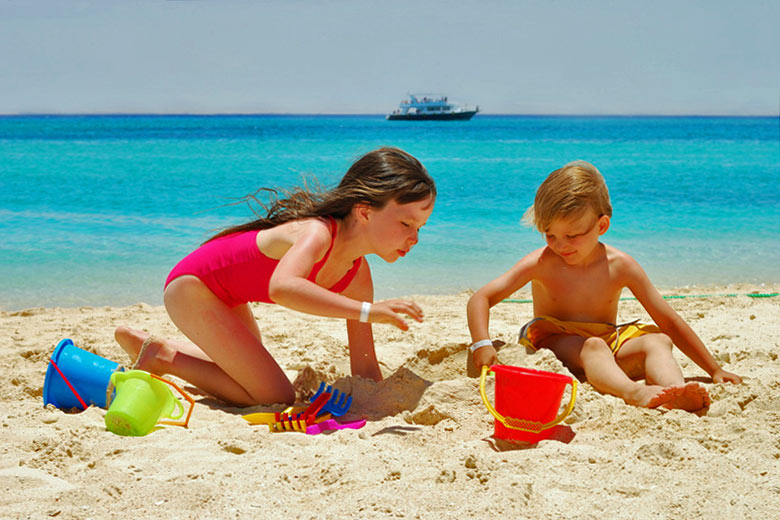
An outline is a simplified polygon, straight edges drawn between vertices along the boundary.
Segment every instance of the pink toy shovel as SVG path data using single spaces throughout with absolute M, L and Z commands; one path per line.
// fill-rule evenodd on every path
M 343 429 L 359 429 L 366 425 L 366 419 L 362 419 L 355 421 L 341 423 L 332 418 L 315 424 L 309 425 L 306 429 L 306 433 L 310 435 L 315 435 L 327 431 Z

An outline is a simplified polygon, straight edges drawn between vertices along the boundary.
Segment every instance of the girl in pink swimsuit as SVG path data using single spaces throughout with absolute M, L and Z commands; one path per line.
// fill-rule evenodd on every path
M 292 403 L 295 399 L 294 387 L 263 344 L 258 326 L 249 306 L 250 302 L 276 303 L 309 314 L 346 319 L 352 374 L 380 381 L 382 377 L 375 353 L 371 323 L 387 323 L 407 331 L 404 314 L 421 323 L 423 311 L 412 301 L 393 299 L 373 303 L 373 283 L 365 254 L 375 254 L 390 263 L 407 254 L 418 241 L 418 232 L 431 214 L 436 196 L 435 183 L 417 159 L 398 148 L 381 148 L 364 155 L 353 164 L 337 187 L 322 193 L 300 188 L 272 202 L 265 217 L 220 232 L 178 263 L 165 282 L 164 303 L 173 322 L 192 343 L 157 339 L 142 331 L 119 326 L 114 335 L 139 368 L 159 375 L 172 374 L 227 402 L 241 406 L 265 403 Z

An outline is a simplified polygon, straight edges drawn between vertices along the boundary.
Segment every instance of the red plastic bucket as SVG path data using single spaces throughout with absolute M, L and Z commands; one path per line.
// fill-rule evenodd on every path
M 480 392 L 484 403 L 488 410 L 495 418 L 494 436 L 500 439 L 533 443 L 549 438 L 553 433 L 553 427 L 563 421 L 572 412 L 576 398 L 577 381 L 569 376 L 526 368 L 504 365 L 494 365 L 489 368 L 483 367 L 480 382 Z M 485 392 L 485 380 L 489 373 L 495 374 L 495 409 L 490 403 Z M 570 401 L 564 410 L 559 414 L 560 407 L 565 388 L 568 384 L 572 385 Z

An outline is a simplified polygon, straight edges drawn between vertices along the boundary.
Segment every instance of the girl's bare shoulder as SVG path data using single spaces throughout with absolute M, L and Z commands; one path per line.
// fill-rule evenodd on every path
M 306 218 L 287 222 L 265 230 L 258 234 L 257 243 L 260 250 L 268 256 L 277 259 L 284 255 L 288 249 L 298 242 L 302 241 L 321 251 L 323 255 L 330 245 L 332 237 L 330 223 L 318 218 Z
M 329 240 L 331 236 L 331 228 L 330 223 L 323 219 L 311 217 L 313 218 L 307 218 L 289 221 L 266 230 L 262 233 L 273 236 L 277 239 L 285 239 L 292 243 L 296 242 L 299 238 L 312 236 Z

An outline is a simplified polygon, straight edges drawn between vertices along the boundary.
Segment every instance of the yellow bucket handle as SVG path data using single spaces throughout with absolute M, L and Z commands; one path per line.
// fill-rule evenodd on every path
M 535 421 L 531 421 L 509 417 L 502 416 L 491 404 L 488 399 L 485 388 L 486 377 L 488 373 L 492 373 L 487 365 L 483 365 L 480 380 L 480 393 L 484 404 L 492 416 L 506 427 L 512 429 L 533 433 L 537 433 L 550 428 L 562 422 L 572 411 L 575 403 L 577 390 L 577 381 L 573 377 L 568 384 L 572 384 L 571 396 L 569 404 L 563 412 L 551 422 L 545 424 Z

